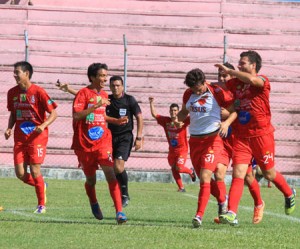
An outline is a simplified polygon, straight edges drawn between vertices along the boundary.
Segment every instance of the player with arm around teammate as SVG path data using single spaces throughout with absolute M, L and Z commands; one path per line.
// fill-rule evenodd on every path
M 240 58 L 237 70 L 230 69 L 221 64 L 214 65 L 225 73 L 235 77 L 226 83 L 227 88 L 233 93 L 235 100 L 234 106 L 238 113 L 238 118 L 235 127 L 235 134 L 233 144 L 233 178 L 229 194 L 228 213 L 220 216 L 221 222 L 225 223 L 234 224 L 237 219 L 237 209 L 242 195 L 245 176 L 249 165 L 253 156 L 262 171 L 265 178 L 273 183 L 283 194 L 285 198 L 285 212 L 288 216 L 295 210 L 295 194 L 294 190 L 290 188 L 282 174 L 275 170 L 274 163 L 275 152 L 274 129 L 271 123 L 271 113 L 269 101 L 270 89 L 270 84 L 269 80 L 265 75 L 257 75 L 261 68 L 262 61 L 260 55 L 255 51 L 245 51 L 240 54 Z
M 181 127 L 177 127 L 174 123 L 178 121 L 177 116 L 179 109 L 179 105 L 174 103 L 170 105 L 169 109 L 170 117 L 164 116 L 157 114 L 154 104 L 154 98 L 149 96 L 150 108 L 152 117 L 156 119 L 157 123 L 163 127 L 169 144 L 168 162 L 171 167 L 172 174 L 178 187 L 178 192 L 186 192 L 181 178 L 180 173 L 189 174 L 193 182 L 197 181 L 196 180 L 196 176 L 193 170 L 185 167 L 188 151 L 187 131 L 187 127 L 190 123 L 189 116 L 185 119 Z
M 248 165 L 247 173 L 245 178 L 245 182 L 247 185 L 251 195 L 254 201 L 254 209 L 252 223 L 257 224 L 262 221 L 264 208 L 265 205 L 261 197 L 260 187 L 252 172 L 252 163 Z M 223 137 L 224 146 L 224 150 L 225 158 L 229 159 L 225 165 L 226 169 L 232 157 L 233 149 L 232 150 L 233 143 L 234 129 L 234 125 L 237 120 L 236 120 L 231 126 L 232 131 L 225 137 Z M 218 85 L 220 86 L 226 91 L 230 93 L 226 86 L 226 82 L 233 77 L 228 74 L 224 73 L 222 70 L 218 70 Z M 222 108 L 221 116 L 222 120 L 224 120 L 229 117 L 229 113 L 226 109 Z M 222 210 L 219 204 L 219 216 L 227 212 L 227 207 Z M 229 68 L 234 69 L 233 65 L 227 62 L 223 65 Z M 219 217 L 215 219 L 215 222 L 219 223 Z M 213 185 L 211 189 L 214 189 Z M 212 191 L 212 193 L 216 191 Z

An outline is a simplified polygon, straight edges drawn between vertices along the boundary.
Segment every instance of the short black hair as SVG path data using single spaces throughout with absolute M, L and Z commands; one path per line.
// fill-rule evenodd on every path
M 121 76 L 117 76 L 115 75 L 111 77 L 110 80 L 110 84 L 113 82 L 118 80 L 121 81 L 121 82 L 123 86 L 123 80 Z
M 21 68 L 23 72 L 28 71 L 29 73 L 29 78 L 30 80 L 33 74 L 33 68 L 31 64 L 29 62 L 25 61 L 18 61 L 20 62 L 16 62 L 14 65 L 15 70 L 17 67 L 21 67 Z
M 235 70 L 235 67 L 231 64 L 229 62 L 226 62 L 222 64 L 228 68 Z
M 200 68 L 197 68 L 193 69 L 187 73 L 185 79 L 184 84 L 188 86 L 188 87 L 192 87 L 199 84 L 204 84 L 204 83 L 206 79 L 205 75 L 202 70 L 198 69 Z
M 170 105 L 170 109 L 176 107 L 179 111 L 179 105 L 175 103 L 173 103 Z
M 255 51 L 250 50 L 248 51 L 243 52 L 240 54 L 240 58 L 244 57 L 248 57 L 249 60 L 251 64 L 256 63 L 256 72 L 258 73 L 260 70 L 262 66 L 262 60 L 260 55 Z
M 89 81 L 92 82 L 91 79 L 92 76 L 96 77 L 97 75 L 97 73 L 99 69 L 103 69 L 108 70 L 108 66 L 106 64 L 100 63 L 94 63 L 92 64 L 88 67 L 87 74 Z

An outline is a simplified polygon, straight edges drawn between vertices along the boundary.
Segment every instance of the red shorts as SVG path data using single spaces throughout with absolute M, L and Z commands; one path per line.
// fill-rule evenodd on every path
M 30 144 L 16 143 L 14 146 L 14 164 L 16 165 L 21 164 L 25 162 L 31 165 L 34 164 L 43 164 L 46 153 L 46 145 L 34 144 Z
M 274 134 L 273 132 L 266 135 L 256 137 L 246 138 L 239 138 L 235 137 L 233 145 L 233 165 L 240 164 L 251 164 L 252 157 L 254 157 L 256 161 L 257 165 L 259 165 L 262 170 L 268 170 L 274 167 L 275 145 L 274 138 Z
M 224 148 L 222 138 L 218 135 L 214 135 L 216 136 L 196 137 L 190 137 L 189 141 L 190 149 L 191 160 L 194 168 L 197 173 L 201 171 L 199 170 L 202 168 L 211 170 L 213 173 L 216 169 L 216 165 L 220 162 L 220 156 Z
M 168 162 L 170 166 L 175 166 L 180 169 L 182 167 L 184 167 L 187 159 L 187 156 L 188 152 L 184 152 L 178 153 L 169 152 L 168 157 Z
M 75 150 L 75 154 L 77 155 L 80 167 L 82 167 L 83 171 L 86 176 L 94 176 L 96 172 L 99 168 L 99 164 L 101 166 L 108 166 L 112 167 L 114 166 L 114 162 L 113 162 L 111 150 L 110 151 L 106 150 L 99 150 L 91 152 L 88 152 Z
M 219 158 L 219 163 L 221 163 L 226 166 L 228 166 L 232 157 L 232 139 L 230 135 L 230 138 L 223 138 L 224 149 L 222 151 Z

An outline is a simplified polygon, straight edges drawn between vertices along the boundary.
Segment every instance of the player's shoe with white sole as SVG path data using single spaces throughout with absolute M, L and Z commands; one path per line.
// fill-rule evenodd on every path
M 36 214 L 42 214 L 46 213 L 46 207 L 41 205 L 39 205 L 38 207 L 37 205 L 37 209 L 33 212 Z
M 292 214 L 294 211 L 296 206 L 295 202 L 296 192 L 296 191 L 293 187 L 292 191 L 293 193 L 291 197 L 285 198 L 285 213 L 288 215 Z
M 202 224 L 202 220 L 200 216 L 195 216 L 192 221 L 193 227 L 195 228 L 199 228 Z

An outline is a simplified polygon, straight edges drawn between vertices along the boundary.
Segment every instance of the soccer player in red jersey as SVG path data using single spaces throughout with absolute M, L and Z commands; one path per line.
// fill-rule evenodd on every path
M 90 204 L 92 212 L 95 218 L 100 220 L 104 219 L 97 199 L 95 187 L 96 183 L 96 171 L 100 164 L 108 184 L 109 190 L 115 206 L 117 223 L 120 224 L 127 221 L 127 217 L 122 211 L 121 192 L 114 171 L 114 164 L 112 156 L 112 138 L 110 130 L 106 126 L 107 117 L 106 116 L 106 105 L 109 105 L 108 95 L 103 89 L 107 80 L 107 74 L 108 68 L 106 64 L 94 63 L 89 66 L 87 74 L 90 82 L 90 85 L 78 91 L 73 102 L 73 128 L 74 132 L 73 139 L 72 148 L 77 156 L 80 164 L 86 177 L 85 188 Z
M 181 178 L 180 173 L 189 174 L 193 182 L 197 181 L 196 180 L 196 176 L 194 170 L 184 167 L 187 159 L 188 150 L 187 131 L 187 127 L 190 123 L 189 116 L 184 121 L 182 127 L 178 128 L 174 123 L 178 121 L 177 116 L 179 111 L 179 107 L 176 103 L 171 104 L 169 109 L 170 117 L 158 115 L 155 108 L 154 103 L 154 98 L 149 96 L 150 107 L 151 113 L 153 117 L 157 120 L 157 123 L 163 127 L 169 144 L 168 162 L 171 167 L 172 174 L 178 187 L 178 192 L 186 192 Z
M 189 87 L 185 92 L 183 96 L 183 101 L 182 108 L 178 114 L 178 121 L 181 122 L 186 119 L 187 116 L 190 115 L 190 127 L 189 125 L 190 137 L 189 141 L 191 160 L 196 173 L 200 180 L 200 189 L 198 199 L 198 207 L 195 216 L 192 221 L 194 227 L 196 228 L 202 226 L 202 220 L 211 192 L 211 180 L 213 173 L 218 172 L 217 164 L 221 162 L 221 154 L 223 150 L 223 142 L 222 137 L 227 136 L 228 128 L 235 119 L 237 117 L 233 107 L 233 100 L 232 96 L 228 94 L 220 87 L 215 85 L 211 85 L 207 82 L 204 74 L 199 68 L 189 71 L 186 76 L 184 83 Z M 221 107 L 227 108 L 230 112 L 230 116 L 225 121 L 221 121 Z M 218 195 L 222 195 L 225 200 L 226 196 L 226 188 Z
M 13 127 L 15 127 L 14 132 L 14 163 L 16 176 L 25 183 L 35 187 L 35 189 L 38 201 L 38 205 L 34 213 L 41 214 L 46 212 L 46 186 L 41 171 L 41 165 L 44 160 L 46 152 L 46 147 L 48 140 L 48 127 L 57 117 L 56 109 L 57 105 L 48 95 L 44 89 L 34 84 L 30 80 L 33 73 L 33 69 L 31 64 L 24 61 L 14 63 L 14 75 L 17 85 L 9 90 L 7 96 L 7 107 L 10 112 L 8 127 L 5 132 L 5 138 L 8 139 L 12 134 Z M 27 173 L 28 164 L 30 168 L 30 173 Z M 45 113 L 49 113 L 48 117 Z
M 253 223 L 256 224 L 260 223 L 263 217 L 264 203 L 261 197 L 260 191 L 260 187 L 253 173 L 252 164 L 249 164 L 247 171 L 246 177 L 245 178 L 245 182 L 249 189 L 250 193 L 253 198 L 254 202 Z M 217 175 L 216 182 L 212 180 L 211 185 L 211 192 L 215 197 L 215 193 L 218 193 L 218 180 L 224 182 L 224 179 L 227 168 L 232 157 L 233 150 L 232 147 L 234 132 L 231 131 L 226 137 L 223 137 L 224 146 L 224 150 L 222 154 L 224 159 L 222 163 L 218 164 L 218 167 L 220 167 L 224 170 L 219 170 L 220 174 Z M 214 83 L 222 87 L 223 89 L 231 94 L 231 93 L 227 88 L 225 83 L 233 77 L 219 70 L 218 73 L 218 83 Z M 219 210 L 219 216 L 227 212 L 227 202 L 223 203 L 218 200 Z M 226 109 L 222 108 L 221 116 L 223 121 L 224 120 L 229 117 L 229 113 Z M 231 69 L 235 69 L 234 66 L 227 62 L 223 65 Z M 215 218 L 215 222 L 219 224 L 219 217 Z M 234 122 L 230 128 L 234 127 Z
M 258 75 L 262 61 L 260 55 L 255 51 L 245 51 L 240 54 L 240 58 L 238 66 L 239 71 L 228 68 L 221 64 L 214 65 L 224 72 L 234 77 L 226 83 L 227 88 L 234 94 L 235 102 L 235 108 L 238 113 L 238 118 L 234 127 L 235 131 L 233 145 L 233 178 L 229 194 L 228 213 L 220 216 L 221 222 L 233 224 L 237 224 L 237 213 L 238 205 L 242 195 L 244 183 L 244 178 L 246 174 L 248 166 L 253 156 L 262 171 L 265 178 L 273 183 L 283 194 L 285 198 L 285 212 L 288 216 L 295 210 L 295 195 L 294 190 L 290 188 L 282 174 L 275 170 L 274 163 L 275 151 L 274 132 L 274 128 L 271 123 L 271 114 L 269 102 L 270 88 L 270 83 L 268 78 L 263 75 Z

